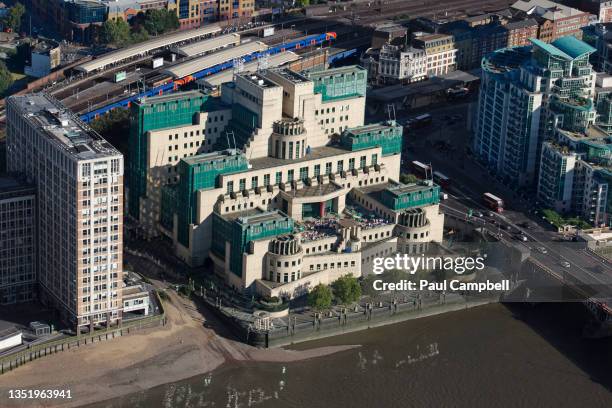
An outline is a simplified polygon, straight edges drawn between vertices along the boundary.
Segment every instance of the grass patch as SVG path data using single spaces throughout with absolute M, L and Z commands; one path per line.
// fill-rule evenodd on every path
M 556 227 L 559 228 L 565 225 L 571 225 L 576 227 L 580 229 L 587 229 L 592 227 L 590 224 L 583 220 L 578 217 L 571 217 L 565 218 L 555 211 L 551 209 L 545 209 L 541 211 L 546 220 Z

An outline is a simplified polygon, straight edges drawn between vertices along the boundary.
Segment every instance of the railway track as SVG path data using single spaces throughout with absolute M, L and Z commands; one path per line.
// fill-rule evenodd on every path
M 369 7 L 367 4 L 349 7 L 345 10 L 338 11 L 330 14 L 329 18 L 342 18 L 353 19 L 361 25 L 368 24 L 386 20 L 405 14 L 411 18 L 432 16 L 436 15 L 439 16 L 450 12 L 475 10 L 490 11 L 504 8 L 509 6 L 514 2 L 507 0 L 490 0 L 484 2 L 480 0 L 442 0 L 433 7 L 431 3 L 427 2 L 412 3 L 408 4 L 404 1 L 399 1 L 383 3 L 372 2 Z

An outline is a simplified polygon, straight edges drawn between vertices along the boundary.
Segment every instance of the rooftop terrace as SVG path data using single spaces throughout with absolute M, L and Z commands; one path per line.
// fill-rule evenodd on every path
M 236 221 L 241 224 L 246 225 L 250 225 L 273 221 L 278 220 L 284 220 L 288 218 L 288 216 L 281 212 L 277 210 L 271 211 L 265 211 L 259 208 L 253 208 L 245 210 L 229 213 L 223 215 L 223 218 L 229 221 Z
M 307 197 L 318 197 L 330 194 L 343 189 L 342 187 L 334 183 L 328 183 L 326 184 L 322 184 L 311 186 L 305 186 L 302 188 L 296 190 L 292 190 L 289 194 L 290 194 L 294 197 L 300 198 Z
M 504 48 L 496 51 L 484 57 L 482 61 L 482 69 L 489 72 L 502 74 L 517 69 L 522 64 L 531 58 L 531 46 L 522 47 Z
M 349 153 L 349 151 L 341 147 L 335 146 L 321 146 L 323 147 L 311 148 L 310 153 L 309 153 L 298 159 L 293 159 L 291 162 L 292 164 L 318 159 Z M 285 166 L 289 163 L 284 159 L 280 159 L 272 157 L 263 157 L 250 160 L 250 164 L 253 170 L 257 170 Z

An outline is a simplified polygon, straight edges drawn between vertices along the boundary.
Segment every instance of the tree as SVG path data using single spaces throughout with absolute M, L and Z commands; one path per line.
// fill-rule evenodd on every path
M 360 299 L 362 293 L 361 288 L 357 279 L 351 275 L 346 275 L 341 277 L 332 283 L 332 288 L 334 296 L 343 304 L 349 304 L 354 302 Z
M 416 183 L 419 179 L 413 174 L 401 174 L 400 177 L 400 182 L 404 184 L 411 184 Z
M 24 14 L 26 10 L 24 5 L 19 2 L 17 2 L 14 6 L 10 8 L 9 12 L 6 18 L 6 22 L 7 26 L 11 28 L 14 32 L 19 31 L 21 25 L 21 21 Z
M 144 15 L 144 20 L 142 23 L 145 29 L 149 34 L 154 35 L 162 34 L 168 31 L 174 30 L 179 28 L 179 21 L 176 13 L 170 12 L 168 10 L 160 9 L 149 9 Z
M 319 284 L 313 288 L 313 289 L 308 295 L 308 302 L 309 306 L 318 311 L 327 309 L 331 306 L 332 300 L 332 291 L 327 285 Z
M 371 297 L 375 297 L 378 293 L 378 292 L 374 287 L 374 281 L 380 279 L 380 276 L 375 274 L 370 274 L 363 278 L 361 282 L 362 293 L 367 296 Z
M 129 110 L 118 108 L 112 110 L 106 114 L 99 117 L 91 122 L 90 126 L 114 146 L 118 148 L 126 157 L 128 153 L 128 135 L 130 131 L 130 115 Z
M 133 31 L 131 37 L 130 42 L 135 44 L 138 43 L 145 41 L 149 39 L 149 34 L 143 27 L 139 27 L 139 28 Z
M 11 73 L 8 69 L 4 62 L 0 62 L 0 94 L 3 94 L 2 95 L 12 86 L 14 81 Z
M 124 20 L 120 19 L 110 19 L 105 21 L 102 27 L 101 34 L 101 41 L 105 44 L 112 44 L 120 47 L 124 46 L 128 44 L 130 40 L 130 26 Z

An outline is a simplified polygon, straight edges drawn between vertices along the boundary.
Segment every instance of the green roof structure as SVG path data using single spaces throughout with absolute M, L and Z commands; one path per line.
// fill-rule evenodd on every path
M 553 56 L 564 59 L 569 60 L 574 59 L 568 54 L 562 50 L 558 48 L 553 45 L 534 38 L 529 38 L 530 42 L 535 46 L 541 49 L 547 53 Z
M 555 47 L 571 58 L 574 59 L 596 52 L 596 49 L 584 42 L 579 40 L 573 36 L 569 35 L 560 38 L 552 42 L 551 45 Z

